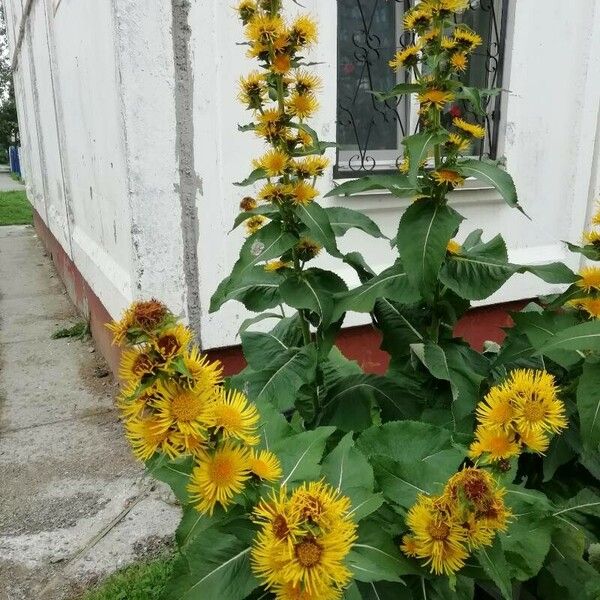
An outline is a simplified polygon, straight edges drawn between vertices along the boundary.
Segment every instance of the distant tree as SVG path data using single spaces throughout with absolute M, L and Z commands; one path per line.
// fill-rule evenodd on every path
M 9 50 L 8 47 L 7 28 L 4 10 L 4 6 L 0 3 L 0 161 L 6 162 L 8 147 L 19 139 L 19 132 L 13 81 Z

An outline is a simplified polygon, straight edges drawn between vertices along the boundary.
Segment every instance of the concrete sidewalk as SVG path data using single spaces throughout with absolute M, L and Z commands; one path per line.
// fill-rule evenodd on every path
M 0 600 L 70 600 L 90 582 L 162 546 L 171 539 L 180 515 L 167 489 L 144 477 L 139 463 L 134 462 L 122 434 L 113 400 L 117 388 L 90 342 L 69 339 L 51 340 L 51 333 L 80 320 L 32 227 L 0 227 Z
M 25 186 L 17 181 L 14 180 L 10 175 L 10 171 L 2 166 L 0 166 L 0 192 L 9 191 L 25 191 Z

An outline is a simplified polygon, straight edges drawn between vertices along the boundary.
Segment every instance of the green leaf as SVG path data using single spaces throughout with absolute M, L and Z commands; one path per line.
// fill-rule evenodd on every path
M 409 163 L 410 167 L 408 175 L 409 182 L 416 186 L 422 162 L 428 158 L 430 149 L 437 144 L 443 143 L 449 137 L 446 132 L 425 132 L 405 137 L 402 142 L 406 149 L 406 154 L 409 159 Z
M 334 232 L 330 223 L 328 214 L 325 209 L 315 202 L 306 205 L 300 205 L 295 208 L 295 213 L 308 229 L 312 238 L 327 250 L 329 254 L 335 257 L 342 257 L 338 249 Z
M 335 321 L 347 311 L 361 312 L 371 312 L 378 298 L 386 298 L 403 303 L 416 302 L 420 297 L 418 291 L 411 284 L 407 275 L 404 271 L 400 262 L 397 263 L 371 279 L 366 283 L 359 287 L 342 294 L 337 295 L 335 299 L 335 306 L 332 320 Z
M 359 179 L 347 181 L 337 186 L 326 194 L 325 197 L 347 195 L 351 195 L 368 191 L 387 189 L 395 196 L 401 198 L 415 196 L 419 188 L 415 183 L 411 183 L 406 175 L 399 173 L 392 175 L 371 175 L 362 177 Z
M 570 251 L 574 253 L 579 253 L 591 260 L 596 261 L 600 261 L 600 247 L 591 244 L 585 245 L 581 247 L 570 243 L 569 242 L 565 242 Z
M 389 99 L 395 98 L 399 96 L 420 92 L 423 88 L 420 84 L 412 83 L 402 83 L 398 84 L 388 91 L 384 92 L 372 91 L 368 92 L 372 94 L 377 98 L 378 101 L 383 102 Z
M 249 186 L 262 179 L 267 179 L 267 175 L 266 171 L 262 168 L 258 168 L 254 170 L 247 178 L 240 182 L 234 182 L 234 185 L 242 187 Z
M 551 350 L 561 349 L 572 350 L 581 350 L 579 351 L 591 350 L 595 351 L 600 350 L 600 320 L 595 320 L 571 327 L 562 331 L 557 334 L 539 349 L 539 353 L 544 354 Z
M 328 215 L 331 226 L 336 236 L 343 236 L 349 229 L 356 228 L 376 238 L 385 238 L 376 223 L 364 214 L 348 208 L 342 207 L 331 207 L 325 209 Z
M 262 265 L 245 270 L 242 275 L 231 275 L 221 282 L 211 299 L 209 313 L 217 311 L 226 301 L 235 300 L 241 302 L 249 311 L 258 312 L 269 309 L 281 304 L 281 298 L 279 294 L 279 286 L 284 280 L 284 276 L 277 272 L 267 272 Z
M 284 352 L 272 363 L 257 371 L 247 369 L 241 374 L 235 378 L 235 386 L 245 392 L 253 402 L 269 402 L 282 411 L 288 410 L 294 406 L 296 393 L 303 385 L 311 383 L 314 379 L 317 363 L 317 354 L 315 346 L 311 344 L 300 349 L 294 348 Z
M 600 596 L 600 574 L 588 563 L 581 559 L 575 559 L 568 557 L 563 557 L 559 560 L 549 563 L 539 576 L 537 589 L 538 597 L 547 600 L 597 600 Z
M 405 582 L 391 582 L 382 581 L 378 582 L 371 582 L 367 583 L 357 582 L 354 584 L 356 591 L 359 596 L 346 595 L 345 600 L 399 600 L 400 598 L 408 600 L 414 597 L 407 591 Z
M 291 350 L 294 347 L 300 346 L 302 341 L 302 333 L 300 325 L 300 315 L 295 315 L 292 317 L 281 319 L 271 331 L 267 333 L 251 331 L 242 331 L 240 335 L 242 342 L 242 347 L 245 359 L 250 367 L 255 370 L 260 370 L 266 365 L 273 363 L 284 352 Z
M 238 214 L 235 219 L 232 231 L 236 229 L 239 225 L 243 223 L 248 219 L 256 215 L 261 215 L 266 216 L 272 219 L 279 216 L 279 212 L 277 208 L 273 207 L 270 203 L 266 205 L 261 205 L 249 211 L 245 211 Z
M 174 460 L 170 460 L 164 455 L 157 453 L 145 463 L 150 475 L 158 480 L 168 484 L 179 501 L 184 505 L 189 503 L 189 498 L 187 488 L 192 470 L 194 466 L 194 461 L 192 457 L 182 457 Z
M 375 273 L 367 263 L 362 255 L 358 252 L 350 252 L 345 255 L 343 261 L 354 269 L 361 283 L 365 283 L 375 277 Z
M 458 163 L 458 168 L 463 175 L 476 177 L 480 182 L 491 184 L 501 195 L 508 205 L 519 210 L 525 214 L 522 208 L 519 204 L 516 188 L 512 177 L 495 163 L 488 160 L 478 160 L 468 159 Z
M 579 276 L 563 263 L 557 262 L 535 266 L 523 266 L 519 272 L 530 272 L 543 280 L 543 281 L 554 284 L 568 284 L 573 283 L 579 280 Z
M 600 364 L 597 360 L 589 359 L 583 364 L 583 371 L 577 389 L 577 405 L 581 426 L 581 436 L 585 447 L 598 452 L 600 444 Z
M 320 464 L 327 440 L 336 429 L 333 427 L 320 427 L 314 430 L 302 432 L 282 439 L 272 446 L 272 450 L 278 457 L 281 463 L 283 474 L 282 485 L 291 485 L 298 482 L 315 480 L 319 478 L 321 469 Z
M 592 538 L 592 541 L 600 541 L 600 496 L 590 489 L 584 488 L 574 496 L 567 501 L 557 506 L 557 510 L 553 513 L 554 518 L 558 519 L 562 523 L 567 523 L 572 527 L 578 528 L 581 527 L 585 530 L 587 538 Z
M 402 216 L 398 230 L 397 243 L 401 258 L 410 281 L 421 293 L 425 299 L 432 299 L 439 271 L 445 256 L 448 242 L 456 232 L 463 218 L 460 214 L 446 204 L 442 204 L 430 199 L 423 199 L 412 204 Z
M 280 287 L 280 293 L 285 303 L 296 309 L 308 309 L 319 315 L 320 319 L 318 326 L 326 326 L 338 320 L 341 315 L 333 315 L 334 309 L 334 296 L 346 292 L 347 287 L 343 280 L 333 272 L 312 268 L 304 271 L 301 275 L 289 277 Z
M 200 598 L 226 598 L 230 600 L 244 600 L 259 584 L 252 574 L 250 566 L 250 546 L 236 537 L 214 528 L 206 530 L 187 547 L 184 555 L 179 560 L 180 565 L 165 592 L 165 600 L 196 600 Z
M 503 239 L 499 235 L 486 243 L 480 243 L 462 251 L 459 255 L 450 255 L 441 270 L 439 276 L 441 282 L 461 297 L 470 300 L 476 300 L 485 299 L 499 289 L 511 276 L 519 271 L 519 266 L 508 263 L 506 259 L 506 247 Z
M 512 600 L 513 596 L 509 568 L 503 553 L 502 548 L 498 539 L 496 539 L 491 547 L 484 547 L 474 553 L 485 572 L 494 582 L 500 591 L 504 600 Z

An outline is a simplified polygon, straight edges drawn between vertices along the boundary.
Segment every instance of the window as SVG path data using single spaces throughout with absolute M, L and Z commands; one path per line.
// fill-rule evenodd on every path
M 394 169 L 402 154 L 401 143 L 403 137 L 415 132 L 417 124 L 417 107 L 413 99 L 407 97 L 380 102 L 369 92 L 391 89 L 396 83 L 407 81 L 405 73 L 394 73 L 387 64 L 397 50 L 413 42 L 412 34 L 403 30 L 403 15 L 419 0 L 338 0 L 338 84 L 337 131 L 338 154 L 336 177 L 348 177 L 375 170 L 382 171 Z M 471 0 L 471 8 L 456 18 L 479 33 L 483 39 L 483 44 L 475 53 L 463 78 L 465 85 L 487 88 L 501 87 L 504 56 L 504 45 L 508 0 Z M 487 127 L 486 139 L 473 145 L 472 155 L 496 158 L 500 112 L 500 95 L 487 100 L 485 118 L 466 112 L 466 106 L 459 102 L 451 109 Z

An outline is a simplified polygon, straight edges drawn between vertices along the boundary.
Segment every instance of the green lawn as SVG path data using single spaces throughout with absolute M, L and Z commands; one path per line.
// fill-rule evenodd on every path
M 160 600 L 163 594 L 165 586 L 171 575 L 174 558 L 164 558 L 155 561 L 133 565 L 112 575 L 104 582 L 84 595 L 80 600 Z
M 0 192 L 0 226 L 7 225 L 31 224 L 33 221 L 31 205 L 28 202 L 25 191 L 10 191 L 8 192 Z

